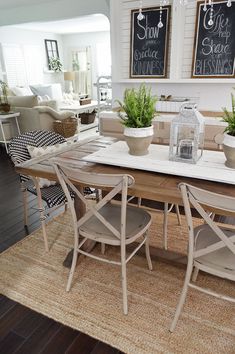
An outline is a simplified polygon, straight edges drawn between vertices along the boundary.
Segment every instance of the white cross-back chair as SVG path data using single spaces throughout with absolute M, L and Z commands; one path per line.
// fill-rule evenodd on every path
M 193 283 L 196 281 L 199 270 L 203 271 L 222 278 L 235 281 L 235 229 L 230 225 L 221 225 L 221 223 L 216 223 L 213 219 L 213 214 L 209 214 L 206 210 L 216 210 L 217 214 L 223 214 L 228 213 L 235 216 L 235 198 L 218 194 L 203 190 L 187 184 L 179 184 L 182 195 L 189 232 L 188 261 L 185 279 L 182 291 L 176 311 L 175 316 L 170 328 L 170 332 L 174 331 L 176 325 L 186 298 L 188 287 L 198 290 L 207 294 L 233 302 L 235 302 L 235 298 L 223 295 L 209 289 L 204 288 Z M 195 208 L 203 219 L 205 223 L 203 225 L 193 228 L 193 221 L 190 207 Z M 193 269 L 194 267 L 194 273 L 191 281 Z
M 172 210 L 175 205 L 176 216 L 177 214 L 178 225 L 181 225 L 181 217 L 179 207 L 177 204 L 170 204 L 166 202 L 164 202 L 164 206 L 163 210 L 157 209 L 153 209 L 155 212 L 156 210 L 163 213 L 163 227 L 162 231 L 163 235 L 162 244 L 163 242 L 163 247 L 166 251 L 168 248 L 168 237 L 167 233 L 168 225 L 168 216 L 169 214 Z M 138 206 L 140 207 L 142 202 L 142 198 L 138 198 Z M 128 201 L 132 201 L 131 200 L 136 197 L 130 197 Z
M 134 184 L 134 180 L 132 176 L 128 175 L 102 174 L 89 173 L 60 164 L 58 160 L 54 159 L 53 164 L 60 183 L 65 193 L 72 215 L 74 230 L 74 247 L 73 258 L 66 290 L 69 292 L 76 265 L 78 253 L 81 253 L 94 259 L 121 266 L 121 272 L 123 299 L 123 311 L 126 315 L 128 311 L 127 294 L 126 267 L 127 263 L 135 254 L 143 244 L 145 244 L 146 256 L 149 269 L 153 269 L 150 257 L 147 231 L 151 223 L 151 215 L 146 211 L 138 207 L 127 205 L 127 194 L 128 188 Z M 81 249 L 87 239 L 93 240 L 105 245 L 111 245 L 120 247 L 120 261 L 108 259 L 103 256 L 96 256 Z M 98 187 L 109 192 L 99 200 L 97 204 L 91 205 L 76 186 L 86 185 Z M 76 198 L 86 205 L 86 213 L 78 220 L 72 199 L 71 199 L 68 187 L 75 193 Z M 143 238 L 138 245 L 130 255 L 126 255 L 126 246 L 142 236 Z M 121 202 L 112 201 L 117 194 L 121 194 Z

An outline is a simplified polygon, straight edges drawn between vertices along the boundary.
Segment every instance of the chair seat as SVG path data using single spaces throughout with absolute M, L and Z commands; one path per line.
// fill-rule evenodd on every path
M 41 188 L 41 192 L 42 198 L 46 203 L 48 207 L 49 208 L 53 208 L 51 207 L 57 206 L 66 202 L 67 200 L 62 188 L 59 184 L 57 184 L 49 187 L 47 187 Z M 26 182 L 26 186 L 27 190 L 35 195 L 37 195 L 36 189 L 32 180 Z
M 132 242 L 136 239 L 147 230 L 151 222 L 151 216 L 149 213 L 142 209 L 130 206 L 127 207 L 126 221 L 126 245 Z M 120 245 L 120 241 L 96 216 L 93 216 L 79 228 L 79 232 L 81 236 L 86 237 L 104 243 L 112 245 Z M 99 210 L 101 215 L 107 219 L 112 226 L 114 226 L 120 233 L 121 221 L 121 206 L 109 203 Z
M 195 262 L 198 263 L 200 268 L 200 264 L 218 271 L 218 275 L 221 271 L 224 276 L 228 275 L 231 280 L 231 275 L 235 278 L 235 256 L 230 249 L 228 249 L 226 245 L 225 247 L 210 253 L 206 255 L 195 258 Z M 199 226 L 194 229 L 195 241 L 195 250 L 199 250 L 207 247 L 221 241 L 220 239 L 213 231 L 208 225 L 202 224 L 204 225 Z M 233 236 L 235 233 L 235 231 L 228 230 L 225 228 L 221 228 L 225 234 L 229 237 Z M 199 231 L 198 237 L 196 236 Z M 213 274 L 215 273 L 213 270 Z

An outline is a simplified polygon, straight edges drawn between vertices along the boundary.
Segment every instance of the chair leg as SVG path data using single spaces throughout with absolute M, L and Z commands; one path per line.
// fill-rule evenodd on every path
M 196 282 L 198 276 L 199 270 L 197 267 L 194 267 L 194 269 L 192 277 L 192 281 L 195 282 Z
M 101 254 L 104 255 L 105 253 L 105 244 L 103 243 L 101 243 Z
M 23 200 L 24 216 L 24 226 L 27 226 L 28 224 L 28 202 L 27 198 L 28 200 L 27 195 L 28 192 L 22 185 L 21 188 L 23 196 Z
M 138 197 L 138 199 L 137 204 L 139 208 L 141 206 L 142 198 Z
M 71 267 L 68 280 L 66 290 L 68 293 L 70 290 L 72 281 L 74 274 L 75 268 L 76 268 L 78 253 L 75 247 L 74 246 L 73 255 L 72 263 Z
M 150 255 L 149 242 L 149 238 L 147 234 L 145 244 L 145 252 L 148 266 L 149 270 L 152 270 L 153 269 L 152 264 L 152 263 Z
M 123 247 L 121 247 L 121 268 L 122 286 L 123 306 L 123 311 L 126 316 L 128 314 L 128 310 L 127 293 L 127 284 L 126 267 L 126 251 L 125 246 Z
M 178 221 L 178 225 L 181 226 L 181 217 L 179 209 L 179 207 L 176 203 L 175 207 Z
M 167 231 L 168 215 L 168 203 L 164 203 L 164 212 L 163 229 L 163 246 L 166 251 L 168 246 L 167 243 Z
M 38 209 L 40 213 L 40 218 L 42 229 L 43 236 L 45 248 L 46 252 L 50 252 L 49 251 L 48 241 L 46 232 L 45 217 L 44 208 L 42 200 L 40 187 L 37 179 L 34 179 L 34 181 L 36 188 L 37 193 Z
M 182 310 L 183 306 L 184 305 L 188 289 L 188 285 L 190 281 L 191 276 L 193 267 L 192 263 L 190 261 L 190 264 L 188 263 L 185 279 L 183 287 L 181 294 L 176 310 L 174 318 L 170 327 L 170 332 L 173 332 L 175 328 Z

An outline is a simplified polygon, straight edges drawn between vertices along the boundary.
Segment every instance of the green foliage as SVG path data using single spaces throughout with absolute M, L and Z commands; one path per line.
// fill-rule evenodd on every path
M 126 89 L 124 93 L 124 98 L 123 103 L 117 99 L 117 101 L 120 106 L 122 111 L 124 111 L 127 115 L 123 115 L 120 111 L 119 115 L 122 120 L 122 124 L 126 127 L 135 128 L 139 128 L 148 127 L 152 125 L 152 121 L 154 117 L 155 112 L 155 105 L 157 101 L 157 98 L 151 95 L 151 88 L 147 89 L 143 83 L 138 90 L 134 89 Z
M 223 108 L 224 115 L 223 117 L 223 121 L 227 123 L 228 125 L 225 130 L 226 133 L 230 135 L 235 136 L 235 98 L 232 92 L 231 94 L 232 108 L 232 112 L 230 112 L 226 109 L 228 108 Z
M 51 59 L 50 57 L 49 64 L 49 69 L 54 71 L 55 72 L 61 72 L 62 70 L 62 64 L 59 58 L 57 57 L 52 57 Z
M 8 104 L 7 93 L 8 95 L 8 87 L 7 83 L 1 80 L 0 81 L 0 104 Z

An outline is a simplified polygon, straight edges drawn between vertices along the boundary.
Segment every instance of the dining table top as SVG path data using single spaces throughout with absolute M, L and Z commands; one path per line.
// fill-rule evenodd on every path
M 129 195 L 143 198 L 155 201 L 171 203 L 182 205 L 183 203 L 180 192 L 178 188 L 179 183 L 183 182 L 188 183 L 200 188 L 224 195 L 235 197 L 235 185 L 211 181 L 180 176 L 147 171 L 143 170 L 129 168 L 110 165 L 105 165 L 98 163 L 88 162 L 83 159 L 87 155 L 111 145 L 118 140 L 116 138 L 99 136 L 95 138 L 94 137 L 74 143 L 55 153 L 51 153 L 28 160 L 16 166 L 16 171 L 21 174 L 37 177 L 46 178 L 50 180 L 56 180 L 56 175 L 51 164 L 51 159 L 56 157 L 60 161 L 67 164 L 72 167 L 78 168 L 88 172 L 101 173 L 129 174 L 133 176 L 135 180 L 135 184 L 127 191 Z M 184 168 L 187 168 L 187 163 Z

